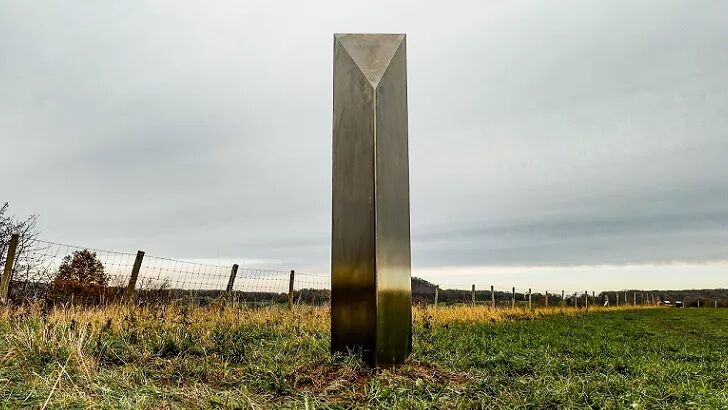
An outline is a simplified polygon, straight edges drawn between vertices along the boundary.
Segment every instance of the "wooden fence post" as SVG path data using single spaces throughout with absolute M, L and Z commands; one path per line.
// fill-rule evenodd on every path
M 237 272 L 239 267 L 238 264 L 233 264 L 232 266 L 230 275 L 228 283 L 226 289 L 226 293 L 228 293 L 232 292 L 234 286 L 234 282 L 236 278 Z
M 512 290 L 512 308 L 515 308 L 516 302 L 516 296 L 515 287 L 513 287 Z
M 589 302 L 589 298 L 588 291 L 585 291 L 585 310 L 588 310 Z
M 135 286 L 138 278 L 139 273 L 145 253 L 144 251 L 140 250 L 137 253 L 127 288 L 126 289 L 123 300 L 127 302 L 131 301 L 135 290 Z
M 565 292 L 566 291 L 562 290 L 561 300 L 561 304 L 562 306 L 566 304 L 565 301 Z
M 615 292 L 616 294 L 616 299 L 615 306 L 619 306 L 619 292 Z
M 636 292 L 633 292 L 633 306 L 636 306 L 637 304 L 637 296 Z
M 9 288 L 11 280 L 15 257 L 15 255 L 19 239 L 19 234 L 12 234 L 8 247 L 8 250 L 2 277 L 0 281 L 0 303 L 5 304 L 9 298 Z
M 529 310 L 532 310 L 532 295 L 531 288 L 529 288 L 528 293 L 528 304 Z
M 439 292 L 439 285 L 436 285 L 434 291 L 434 305 L 436 308 L 438 304 Z
M 545 307 L 548 308 L 549 300 L 549 293 L 547 290 L 545 293 Z
M 578 301 L 577 292 L 575 292 L 573 296 L 574 298 L 574 307 L 577 308 L 578 306 Z
M 471 290 L 471 303 L 474 307 L 476 303 L 476 293 L 475 286 L 473 283 Z
M 718 307 L 717 303 L 718 303 L 717 297 L 714 301 L 714 308 L 717 308 Z
M 494 291 L 494 287 L 495 286 L 491 285 L 491 307 L 494 308 L 496 307 L 496 303 Z
M 289 309 L 293 309 L 294 286 L 294 281 L 295 271 L 291 269 L 290 274 L 289 284 L 288 299 L 288 303 Z

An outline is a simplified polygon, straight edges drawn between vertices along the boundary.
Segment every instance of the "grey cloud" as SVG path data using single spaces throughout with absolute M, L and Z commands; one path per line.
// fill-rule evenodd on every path
M 191 258 L 252 258 L 328 271 L 330 223 L 331 99 L 331 35 L 338 31 L 395 31 L 408 33 L 413 263 L 418 266 L 660 263 L 673 260 L 698 261 L 725 259 L 728 176 L 728 42 L 728 5 L 721 2 L 641 1 L 592 1 L 552 2 L 465 2 L 442 7 L 436 2 L 391 4 L 361 3 L 342 9 L 338 3 L 246 4 L 222 1 L 213 7 L 184 2 L 69 5 L 65 2 L 0 2 L 0 150 L 11 153 L 0 165 L 4 186 L 0 200 L 10 200 L 19 214 L 39 212 L 45 238 L 121 250 L 147 249 L 152 254 Z

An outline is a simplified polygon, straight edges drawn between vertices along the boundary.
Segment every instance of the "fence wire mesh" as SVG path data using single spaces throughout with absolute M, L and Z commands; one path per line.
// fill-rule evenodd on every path
M 129 287 L 133 289 L 136 301 L 190 297 L 203 301 L 223 296 L 241 302 L 257 304 L 325 304 L 330 301 L 331 285 L 330 275 L 304 272 L 238 267 L 233 278 L 233 266 L 202 263 L 144 254 L 134 283 L 131 287 L 137 253 L 113 251 L 53 242 L 31 237 L 19 241 L 13 266 L 8 296 L 10 300 L 47 299 L 65 301 L 75 297 L 89 297 L 103 302 L 122 298 Z M 588 302 L 590 306 L 609 304 L 615 305 L 619 296 L 619 304 L 653 304 L 659 298 L 640 291 L 591 292 L 571 289 L 551 290 L 477 284 L 433 283 L 413 277 L 412 296 L 414 304 L 433 304 L 437 293 L 437 304 L 470 304 L 500 307 L 519 307 L 572 306 L 582 307 Z M 3 261 L 8 248 L 5 243 L 2 256 Z
M 235 276 L 231 278 L 233 267 L 182 260 L 152 255 L 144 255 L 133 288 L 136 299 L 141 300 L 192 297 L 202 300 L 225 296 L 236 300 L 258 304 L 277 303 L 288 303 L 290 298 L 295 303 L 327 303 L 330 299 L 330 275 L 295 272 L 291 289 L 291 271 L 239 267 L 235 271 Z M 34 238 L 21 242 L 17 249 L 12 270 L 8 296 L 10 300 L 37 299 L 50 299 L 62 301 L 80 293 L 102 301 L 122 298 L 130 282 L 137 254 L 59 243 Z M 232 278 L 231 292 L 227 291 Z

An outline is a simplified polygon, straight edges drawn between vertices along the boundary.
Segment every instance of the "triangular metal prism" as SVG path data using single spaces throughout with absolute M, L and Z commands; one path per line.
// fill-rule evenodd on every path
M 343 47 L 353 60 L 370 83 L 375 87 L 377 86 L 393 57 L 405 39 L 405 34 L 335 34 L 335 38 Z

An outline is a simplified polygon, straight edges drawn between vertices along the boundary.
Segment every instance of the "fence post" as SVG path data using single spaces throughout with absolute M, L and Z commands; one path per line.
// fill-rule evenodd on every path
M 291 269 L 290 274 L 289 284 L 288 299 L 288 303 L 289 309 L 293 309 L 294 286 L 294 281 L 295 271 Z
M 616 299 L 615 306 L 619 306 L 619 292 L 615 292 L 616 294 Z
M 124 302 L 128 302 L 132 299 L 139 273 L 145 253 L 144 251 L 138 250 L 132 270 L 131 275 L 123 299 Z
M 494 287 L 492 284 L 490 288 L 491 292 L 491 307 L 494 308 L 496 307 L 496 302 L 494 292 Z
M 577 308 L 578 306 L 578 301 L 577 292 L 575 292 L 573 296 L 574 300 L 574 307 Z
M 513 287 L 512 290 L 512 308 L 515 308 L 516 302 L 516 296 L 515 287 Z
M 239 267 L 238 264 L 233 264 L 232 266 L 230 275 L 228 283 L 226 289 L 226 293 L 228 293 L 232 292 L 234 284 L 235 278 L 236 280 L 236 275 Z
M 529 310 L 532 310 L 532 295 L 531 288 L 529 288 L 528 293 L 528 304 Z
M 13 265 L 14 265 L 15 255 L 19 239 L 19 234 L 12 234 L 10 240 L 2 278 L 0 281 L 0 303 L 5 303 L 8 301 L 10 281 L 11 281 Z
M 475 286 L 473 283 L 471 290 L 471 302 L 473 306 L 475 306 L 476 300 L 476 293 Z
M 549 293 L 547 290 L 545 293 L 545 307 L 548 308 L 549 298 Z
M 636 292 L 633 292 L 633 306 L 636 306 L 637 304 L 637 296 Z
M 561 304 L 562 306 L 566 304 L 565 301 L 565 292 L 566 291 L 562 290 Z
M 589 302 L 589 298 L 588 291 L 585 291 L 585 310 L 588 310 Z
M 436 308 L 438 304 L 439 292 L 439 285 L 436 285 L 434 291 L 434 305 Z

